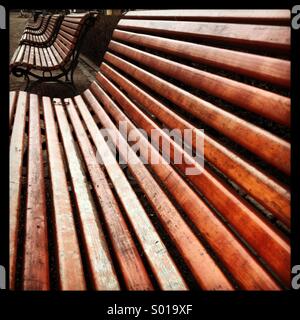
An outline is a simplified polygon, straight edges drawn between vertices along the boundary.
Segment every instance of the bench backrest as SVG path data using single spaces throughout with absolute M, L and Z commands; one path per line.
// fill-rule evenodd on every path
M 72 53 L 73 54 L 75 49 L 79 48 L 80 43 L 79 42 L 82 37 L 87 30 L 87 26 L 95 20 L 95 14 L 91 12 L 87 13 L 79 14 L 72 14 L 65 16 L 63 20 L 60 25 L 58 33 L 53 44 L 56 49 L 60 54 L 63 60 L 68 60 Z
M 288 190 L 287 186 L 278 187 L 275 176 L 283 177 L 285 184 L 290 173 L 290 144 L 287 140 L 290 122 L 290 101 L 289 97 L 290 75 L 290 61 L 288 61 L 290 46 L 289 10 L 283 10 L 163 10 L 161 11 L 138 11 L 128 12 L 119 22 L 114 31 L 97 78 L 102 87 L 108 87 L 106 79 L 112 80 L 119 87 L 169 128 L 197 128 L 194 124 L 197 118 L 198 128 L 205 128 L 205 157 L 219 170 L 248 192 L 260 203 L 288 225 L 290 212 Z M 268 175 L 260 169 L 268 170 Z M 271 192 L 270 183 L 274 186 Z
M 290 29 L 287 25 L 291 16 L 288 10 L 242 11 L 238 10 L 222 11 L 200 10 L 130 11 L 120 21 L 114 31 L 95 81 L 83 95 L 91 104 L 95 96 L 116 122 L 126 119 L 123 114 L 139 128 L 144 129 L 150 137 L 152 129 L 160 130 L 162 140 L 169 141 L 160 128 L 179 129 L 182 134 L 184 129 L 192 130 L 193 134 L 191 145 L 194 151 L 203 134 L 199 129 L 204 129 L 204 144 L 205 170 L 200 176 L 185 175 L 184 179 L 193 185 L 208 202 L 271 267 L 288 286 L 290 282 L 288 245 L 277 225 L 271 225 L 266 216 L 275 218 L 290 228 L 290 194 L 288 184 L 290 172 L 290 145 L 289 141 L 290 109 L 289 89 L 290 83 Z M 168 186 L 170 193 L 184 206 L 184 198 L 189 198 L 191 193 L 182 195 L 175 178 L 170 174 L 163 180 Z M 200 230 L 209 236 L 217 231 L 215 225 L 209 227 L 206 220 L 202 222 L 199 211 Z M 184 154 L 173 141 L 171 152 L 171 160 L 175 149 Z M 185 165 L 173 163 L 175 167 L 184 174 Z M 226 260 L 225 245 L 217 252 Z M 215 249 L 218 242 L 210 238 L 210 242 Z M 185 207 L 186 212 L 194 210 L 192 205 Z M 161 177 L 164 171 L 154 171 Z M 161 140 L 159 146 L 162 152 L 164 148 Z M 283 256 L 275 258 L 274 251 Z M 231 273 L 235 267 L 230 263 Z M 100 108 L 93 107 L 94 112 Z

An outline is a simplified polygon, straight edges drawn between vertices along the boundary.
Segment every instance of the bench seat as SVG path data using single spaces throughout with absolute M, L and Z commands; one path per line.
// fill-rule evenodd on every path
M 24 91 L 10 93 L 10 174 L 10 287 L 28 290 L 49 290 L 54 286 L 62 290 L 85 290 L 91 288 L 98 290 L 187 290 L 193 288 L 208 290 L 279 290 L 290 287 L 290 190 L 287 182 L 290 174 L 290 144 L 288 140 L 290 121 L 290 104 L 289 93 L 290 79 L 288 10 L 246 11 L 174 10 L 129 12 L 119 21 L 94 81 L 83 93 L 64 99 L 41 96 Z M 187 148 L 165 133 L 165 129 L 183 131 L 190 128 L 193 137 Z M 198 140 L 204 141 L 205 167 L 187 151 L 196 151 Z M 57 271 L 56 284 L 48 269 L 54 264 Z M 191 175 L 185 174 L 190 167 L 198 169 L 201 174 Z M 152 145 L 139 128 L 149 135 L 155 128 Z M 120 124 L 126 125 L 131 138 L 127 140 Z M 162 156 L 168 144 L 170 148 L 169 161 Z M 118 164 L 117 159 L 128 157 L 127 165 Z M 178 162 L 175 155 L 180 155 L 185 161 Z M 141 147 L 136 155 L 136 141 Z M 17 261 L 22 261 L 22 268 L 18 269 Z M 20 249 L 20 241 L 24 242 L 24 250 Z M 148 161 L 155 156 L 159 161 Z M 49 242 L 54 252 L 49 252 Z

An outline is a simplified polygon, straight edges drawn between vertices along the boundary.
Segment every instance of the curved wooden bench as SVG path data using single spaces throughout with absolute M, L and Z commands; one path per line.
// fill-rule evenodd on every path
M 45 21 L 42 26 L 38 31 L 30 31 L 32 30 L 27 31 L 25 30 L 21 38 L 20 43 L 21 44 L 28 44 L 38 46 L 42 46 L 50 43 L 51 41 L 55 36 L 58 31 L 58 29 L 62 20 L 63 16 L 58 14 L 54 14 L 56 15 L 49 16 L 49 17 L 48 21 Z
M 65 77 L 65 81 L 74 87 L 73 78 L 73 73 L 77 64 L 77 60 L 84 35 L 93 24 L 96 16 L 92 11 L 87 13 L 79 14 L 72 14 L 65 16 L 61 23 L 58 31 L 52 41 L 43 46 L 38 45 L 20 44 L 16 50 L 10 62 L 10 70 L 16 77 L 24 77 L 27 81 L 26 89 L 29 89 L 30 77 L 39 80 L 37 82 L 58 81 L 63 77 Z M 52 73 L 57 70 L 59 72 Z
M 37 17 L 36 21 L 34 21 L 33 17 L 27 22 L 25 26 L 25 30 L 39 30 L 41 27 L 47 16 L 46 16 L 41 15 Z
M 10 276 L 10 287 L 15 288 L 20 220 L 26 220 L 21 287 L 25 289 L 50 289 L 48 240 L 50 227 L 56 244 L 59 289 L 85 290 L 89 286 L 98 290 L 151 290 L 159 288 L 165 290 L 184 290 L 197 287 L 206 290 L 278 290 L 290 286 L 290 191 L 286 182 L 290 173 L 290 143 L 282 136 L 289 133 L 290 116 L 288 91 L 290 66 L 288 59 L 289 43 L 288 10 L 267 10 L 257 15 L 252 11 L 210 11 L 173 10 L 169 11 L 139 11 L 127 13 L 118 23 L 94 82 L 82 94 L 65 99 L 42 97 L 22 91 L 10 93 L 10 123 L 12 130 L 10 145 L 10 202 Z M 205 167 L 174 139 L 165 133 L 165 128 L 178 130 L 191 129 L 192 137 L 190 148 L 196 151 L 198 139 L 204 139 Z M 101 129 L 109 129 L 106 134 L 120 157 L 129 159 L 126 167 L 120 166 Z M 121 122 L 126 125 L 131 138 L 127 140 L 119 126 Z M 186 169 L 197 168 L 201 174 L 187 176 Z M 153 145 L 139 129 L 143 129 L 149 136 L 154 128 Z M 166 145 L 170 146 L 170 163 L 163 156 Z M 27 202 L 21 201 L 21 187 L 26 190 Z M 47 217 L 51 212 L 55 223 L 49 227 Z M 234 29 L 243 30 L 243 36 L 233 33 Z M 178 154 L 185 160 L 181 164 L 176 161 Z M 22 176 L 22 166 L 27 168 L 27 176 Z M 139 158 L 136 153 L 136 141 L 139 141 Z M 256 49 L 250 41 L 261 44 Z M 46 207 L 46 193 L 51 205 Z M 147 166 L 141 159 L 149 160 Z M 37 260 L 41 268 L 35 268 Z M 84 267 L 90 276 L 84 275 Z

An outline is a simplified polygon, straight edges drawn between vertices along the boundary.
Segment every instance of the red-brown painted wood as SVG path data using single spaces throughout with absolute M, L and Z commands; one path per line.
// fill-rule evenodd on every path
M 151 203 L 165 229 L 168 233 L 198 282 L 203 289 L 208 290 L 232 290 L 233 288 L 230 283 L 203 246 L 190 229 L 174 206 L 154 179 L 141 161 L 129 147 L 128 152 L 128 165 L 132 174 L 137 180 Z M 125 149 L 128 145 L 100 105 L 91 96 L 87 90 L 84 94 L 99 119 L 105 128 L 109 128 L 113 130 L 115 134 L 109 134 L 113 142 L 117 147 L 122 156 L 126 157 Z
M 239 198 L 233 191 L 223 185 L 206 169 L 202 174 L 195 176 L 186 177 L 198 186 L 206 197 L 211 200 L 214 206 L 221 212 L 249 243 L 254 246 L 255 250 L 261 254 L 276 270 L 287 283 L 290 277 L 287 266 L 290 258 L 290 249 L 288 244 L 282 236 L 278 235 L 274 228 L 270 226 L 267 222 L 254 211 L 244 203 Z M 107 85 L 103 80 L 100 84 L 111 92 L 115 98 L 122 106 L 134 121 L 149 134 L 151 134 L 150 130 L 154 129 L 159 130 L 157 126 L 131 103 L 114 88 L 112 91 L 112 86 Z M 97 92 L 97 96 L 106 107 L 113 105 L 113 101 L 109 101 L 100 87 L 93 84 L 94 92 Z M 173 142 L 165 135 L 161 132 L 157 137 L 168 142 L 175 149 L 171 149 L 171 159 L 174 160 L 174 151 L 184 153 L 180 147 Z M 274 250 L 268 250 L 261 244 L 267 242 L 270 246 L 274 246 Z M 178 164 L 174 164 L 181 170 L 187 166 Z M 275 258 L 273 254 L 274 252 L 278 253 L 280 257 Z M 176 190 L 174 196 L 176 197 L 178 191 L 179 195 L 183 193 Z M 174 187 L 168 186 L 169 190 Z M 247 229 L 243 228 L 246 223 Z M 204 182 L 201 188 L 201 181 Z M 192 159 L 188 162 L 191 163 Z
M 84 243 L 85 251 L 89 267 L 90 275 L 94 287 L 98 290 L 119 290 L 120 288 L 118 281 L 112 262 L 102 228 L 100 224 L 98 215 L 91 196 L 87 182 L 79 156 L 76 151 L 75 143 L 71 133 L 71 129 L 66 117 L 65 108 L 62 104 L 62 101 L 59 99 L 54 102 L 54 108 L 61 136 L 72 181 L 72 184 L 75 197 L 76 205 L 78 209 L 80 225 Z
M 133 31 L 147 32 L 156 34 L 178 36 L 192 39 L 211 40 L 222 43 L 238 45 L 242 47 L 261 48 L 279 52 L 288 53 L 290 49 L 290 27 L 286 26 L 270 26 L 260 25 L 207 22 L 174 21 L 156 20 L 143 20 L 121 19 L 118 24 L 117 28 Z
M 166 290 L 187 290 L 186 284 L 157 232 L 124 174 L 111 151 L 105 141 L 87 107 L 82 100 L 76 99 L 77 106 L 91 135 L 98 152 L 106 168 L 108 174 L 112 182 L 122 204 L 134 229 L 151 267 L 161 289 Z
M 216 10 L 195 10 L 197 9 L 189 10 L 146 10 L 130 11 L 125 14 L 126 19 L 159 19 L 164 20 L 169 19 L 178 21 L 179 20 L 192 20 L 220 22 L 234 22 L 245 23 L 278 24 L 288 25 L 290 21 L 290 11 L 288 10 Z
M 113 33 L 113 39 L 124 41 L 130 44 L 141 46 L 160 51 L 160 52 L 169 54 L 196 62 L 201 63 L 251 77 L 277 85 L 285 87 L 290 87 L 290 61 L 254 54 L 226 49 L 194 43 L 186 41 L 182 41 L 144 34 L 141 34 L 115 29 Z
M 109 231 L 115 253 L 119 262 L 126 285 L 128 290 L 154 290 L 150 280 L 127 226 L 109 185 L 104 173 L 100 166 L 95 153 L 77 113 L 72 99 L 66 99 L 67 109 L 69 115 L 86 165 L 88 170 L 100 205 Z M 79 97 L 75 97 L 76 101 L 82 102 Z
M 26 215 L 25 243 L 24 252 L 23 290 L 49 290 L 50 288 L 48 246 L 48 233 L 47 228 L 46 205 L 44 174 L 41 139 L 40 122 L 40 104 L 38 95 L 30 94 L 29 105 L 29 128 L 28 151 L 28 169 L 27 192 Z
M 104 56 L 105 60 L 134 77 L 147 86 L 172 102 L 181 108 L 195 116 L 233 140 L 257 155 L 269 163 L 287 174 L 290 174 L 290 144 L 286 141 L 274 135 L 269 132 L 254 125 L 192 94 L 162 79 L 111 53 L 107 52 Z
M 16 111 L 14 117 L 14 123 L 10 140 L 10 146 L 9 155 L 10 159 L 9 166 L 9 192 L 10 202 L 9 221 L 10 225 L 9 238 L 9 248 L 10 253 L 9 262 L 9 285 L 10 289 L 15 289 L 17 251 L 18 241 L 19 219 L 21 195 L 22 171 L 22 166 L 25 143 L 25 125 L 26 113 L 28 106 L 28 96 L 26 92 L 20 91 L 16 103 Z
M 79 245 L 76 232 L 76 228 L 73 215 L 71 202 L 69 194 L 67 180 L 58 138 L 57 129 L 55 122 L 52 103 L 49 97 L 43 97 L 42 101 L 43 105 L 45 127 L 46 131 L 47 148 L 49 160 L 49 167 L 51 179 L 51 187 L 53 202 L 53 213 L 54 231 L 56 240 L 56 244 L 58 267 L 59 286 L 61 290 L 85 290 L 86 288 L 84 272 L 81 257 Z
M 220 170 L 227 175 L 237 183 L 252 196 L 275 215 L 280 220 L 290 227 L 290 194 L 289 190 L 281 185 L 252 165 L 210 137 L 205 132 L 204 140 L 205 159 L 210 161 Z M 193 144 L 195 151 L 197 147 L 197 141 L 202 141 L 203 137 L 203 132 L 193 126 L 175 113 L 166 106 L 123 76 L 104 62 L 101 66 L 101 71 L 126 91 L 127 94 L 140 103 L 149 111 L 169 127 L 173 129 L 180 129 L 183 135 L 185 129 L 189 129 L 193 130 Z M 101 73 L 97 73 L 96 78 L 101 81 L 101 85 L 109 83 Z

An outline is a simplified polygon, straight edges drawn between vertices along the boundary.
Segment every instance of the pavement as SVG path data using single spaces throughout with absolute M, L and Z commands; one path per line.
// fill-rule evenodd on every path
M 89 87 L 90 84 L 94 79 L 95 74 L 98 67 L 93 64 L 89 58 L 82 55 L 80 55 L 78 64 L 75 70 L 74 75 L 74 83 L 79 94 Z M 30 92 L 52 97 L 58 97 L 63 98 L 73 96 L 74 94 L 71 88 L 65 84 L 57 83 L 43 83 L 35 86 L 30 89 Z M 14 12 L 10 14 L 9 20 L 10 26 L 10 33 L 9 37 L 10 41 L 10 60 L 12 56 L 18 45 L 24 29 L 27 19 L 27 18 L 19 16 L 19 13 Z M 10 82 L 10 90 L 24 90 L 26 85 L 26 80 L 23 78 L 18 78 L 11 74 L 10 74 L 9 78 Z

